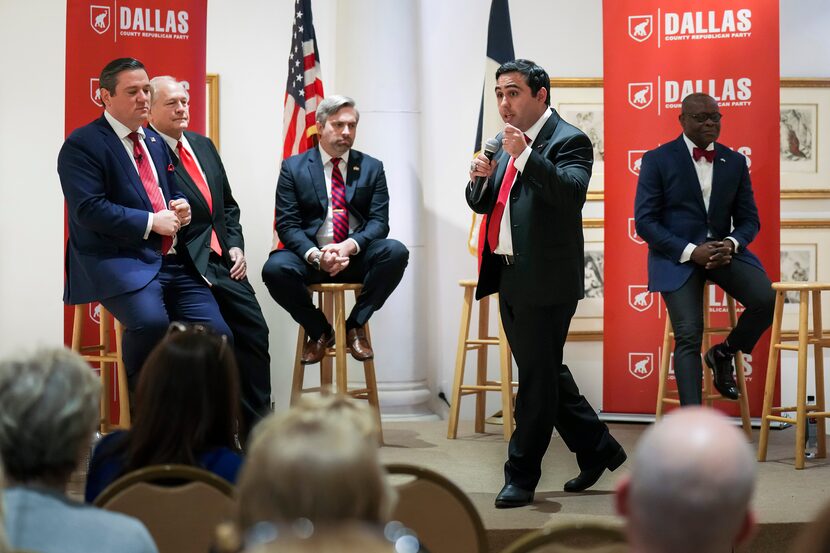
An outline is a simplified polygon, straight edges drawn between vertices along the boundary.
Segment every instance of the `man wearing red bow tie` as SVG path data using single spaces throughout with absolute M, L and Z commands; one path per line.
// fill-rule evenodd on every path
M 141 367 L 146 357 L 166 332 L 171 320 L 205 323 L 232 341 L 232 336 L 207 285 L 196 270 L 184 244 L 177 241 L 177 232 L 191 221 L 190 205 L 178 189 L 172 175 L 174 169 L 163 139 L 154 131 L 143 128 L 149 114 L 150 82 L 143 64 L 134 58 L 119 58 L 107 64 L 100 74 L 101 99 L 104 105 L 103 116 L 73 131 L 62 146 L 58 158 L 58 171 L 67 206 L 69 234 L 66 249 L 64 303 L 80 304 L 98 301 L 125 327 L 122 352 L 130 387 L 134 388 Z
M 649 244 L 648 262 L 649 290 L 662 293 L 675 334 L 674 368 L 682 406 L 702 403 L 702 366 L 700 358 L 703 330 L 702 299 L 705 281 L 712 281 L 746 307 L 736 326 L 723 343 L 716 345 L 704 354 L 705 361 L 714 374 L 714 385 L 725 398 L 738 399 L 739 392 L 733 376 L 733 356 L 739 352 L 750 352 L 762 334 L 771 323 L 774 305 L 774 294 L 762 264 L 747 248 L 759 231 L 760 223 L 745 157 L 716 142 L 720 132 L 722 114 L 715 99 L 706 94 L 696 93 L 684 98 L 679 119 L 684 133 L 675 140 L 643 155 L 635 202 L 636 233 Z

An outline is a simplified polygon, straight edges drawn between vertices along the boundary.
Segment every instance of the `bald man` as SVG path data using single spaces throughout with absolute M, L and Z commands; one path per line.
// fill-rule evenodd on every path
M 627 519 L 627 531 L 632 553 L 679 553 L 728 552 L 748 539 L 755 524 L 755 517 L 749 506 L 756 476 L 756 462 L 745 437 L 728 419 L 712 409 L 689 407 L 673 413 L 647 430 L 638 444 L 632 471 L 618 483 L 616 501 L 617 512 Z

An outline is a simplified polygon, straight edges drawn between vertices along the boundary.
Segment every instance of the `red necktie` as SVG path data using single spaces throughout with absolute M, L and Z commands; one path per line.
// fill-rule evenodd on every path
M 349 222 L 345 199 L 345 187 L 342 175 L 339 166 L 340 158 L 332 158 L 331 161 L 333 166 L 332 173 L 332 181 L 331 185 L 333 236 L 334 243 L 339 243 L 343 241 L 348 237 L 349 229 Z
M 696 162 L 702 158 L 705 158 L 708 162 L 712 163 L 714 159 L 715 153 L 714 149 L 712 150 L 705 150 L 694 146 L 693 151 L 693 158 L 695 162 Z
M 132 132 L 127 136 L 133 143 L 133 152 L 134 158 L 142 184 L 147 194 L 154 212 L 159 212 L 166 209 L 163 197 L 157 181 L 149 162 L 148 157 L 144 155 L 144 151 L 139 142 L 139 136 L 137 132 Z M 162 254 L 168 253 L 173 243 L 173 236 L 162 236 L 162 241 L 161 248 Z
M 487 238 L 490 245 L 491 251 L 495 251 L 499 242 L 499 237 L 500 225 L 511 188 L 516 177 L 517 171 L 514 165 L 514 158 L 511 156 L 504 174 L 497 200 L 489 219 L 488 224 Z M 529 137 L 525 134 L 525 140 L 528 144 L 530 141 Z
M 211 192 L 198 167 L 195 160 L 188 150 L 183 145 L 180 140 L 177 144 L 177 151 L 181 161 L 186 171 L 194 182 L 207 203 L 210 213 L 213 214 L 212 199 Z M 210 248 L 218 255 L 222 256 L 222 250 L 218 238 L 214 229 L 211 230 Z

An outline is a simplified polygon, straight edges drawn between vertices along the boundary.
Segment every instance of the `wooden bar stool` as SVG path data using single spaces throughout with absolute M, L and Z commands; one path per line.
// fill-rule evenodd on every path
M 315 391 L 324 394 L 330 393 L 332 385 L 332 374 L 331 359 L 334 357 L 336 393 L 367 400 L 376 412 L 379 435 L 382 444 L 382 430 L 374 363 L 373 358 L 363 361 L 365 388 L 348 389 L 347 370 L 347 353 L 351 352 L 346 342 L 346 328 L 345 295 L 347 291 L 352 291 L 356 299 L 362 288 L 362 284 L 346 283 L 323 283 L 308 286 L 309 293 L 317 295 L 317 303 L 334 328 L 335 338 L 335 345 L 327 349 L 320 368 L 320 387 L 303 388 L 305 366 L 301 362 L 302 352 L 307 337 L 303 326 L 299 326 L 293 373 L 291 396 L 292 406 L 302 393 Z M 364 327 L 366 339 L 371 347 L 371 337 L 368 322 Z
M 766 460 L 770 425 L 771 421 L 791 423 L 791 419 L 781 416 L 784 412 L 796 412 L 795 469 L 803 469 L 805 462 L 805 436 L 807 417 L 817 418 L 818 458 L 826 458 L 826 430 L 825 420 L 830 414 L 825 409 L 823 347 L 830 347 L 830 337 L 823 337 L 821 314 L 821 292 L 830 290 L 830 283 L 800 282 L 776 282 L 771 286 L 776 293 L 776 297 L 770 344 L 758 455 L 758 460 L 762 462 Z M 797 368 L 797 391 L 796 406 L 773 406 L 774 394 L 779 354 L 781 350 L 796 351 L 798 355 Z M 783 309 L 786 292 L 797 292 L 799 296 L 799 322 L 797 336 L 783 335 L 781 330 Z M 807 404 L 807 350 L 809 345 L 813 345 L 816 393 L 816 401 L 814 405 Z M 812 334 L 809 333 L 809 307 L 808 296 L 812 298 L 813 322 Z M 784 342 L 797 342 L 796 346 Z
M 91 304 L 75 304 L 71 349 L 79 354 L 89 363 L 98 363 L 100 368 L 101 388 L 101 405 L 100 432 L 105 434 L 117 429 L 130 429 L 130 422 L 129 397 L 126 373 L 121 353 L 123 328 L 120 322 L 114 318 L 103 306 L 99 304 L 99 343 L 87 346 L 82 345 L 84 336 L 84 319 L 90 308 Z M 111 374 L 111 368 L 115 369 L 118 388 L 119 412 L 119 423 L 116 425 L 111 422 L 111 414 L 110 409 L 112 389 Z M 115 331 L 115 349 L 112 349 L 112 331 L 113 323 Z
M 710 369 L 704 365 L 703 370 L 704 379 L 702 399 L 705 405 L 711 407 L 714 401 L 739 402 L 743 429 L 749 439 L 752 440 L 750 415 L 742 352 L 738 352 L 734 357 L 736 380 L 741 396 L 736 400 L 725 398 L 718 393 L 713 391 L 713 379 Z M 666 389 L 669 376 L 670 357 L 674 335 L 672 324 L 667 309 L 658 381 L 658 391 L 656 409 L 656 419 L 659 420 L 663 414 L 664 404 L 679 405 L 680 401 L 677 397 L 677 391 Z M 707 281 L 704 289 L 703 300 L 703 310 L 704 320 L 702 350 L 704 354 L 712 345 L 711 337 L 728 335 L 737 323 L 736 305 L 734 298 L 725 293 L 729 322 L 726 327 L 718 327 L 712 326 L 709 307 L 710 289 L 714 284 Z
M 477 280 L 462 280 L 458 283 L 464 290 L 464 297 L 462 306 L 452 398 L 447 438 L 456 439 L 461 397 L 475 393 L 476 399 L 475 433 L 484 433 L 485 426 L 486 392 L 491 391 L 501 392 L 504 440 L 509 441 L 514 426 L 513 411 L 513 387 L 518 386 L 518 382 L 512 382 L 512 368 L 511 351 L 499 318 L 499 337 L 489 336 L 489 319 L 490 295 L 479 300 L 478 323 L 478 338 L 470 338 L 471 312 Z M 487 346 L 499 346 L 499 353 L 501 380 L 495 381 L 487 380 Z M 467 351 L 477 350 L 476 377 L 476 385 L 463 385 Z

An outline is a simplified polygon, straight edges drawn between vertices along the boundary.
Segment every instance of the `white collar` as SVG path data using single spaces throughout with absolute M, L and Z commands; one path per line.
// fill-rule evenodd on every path
M 133 132 L 133 131 L 119 121 L 106 110 L 104 112 L 104 116 L 118 137 L 123 140 L 127 138 L 129 134 Z M 145 135 L 143 127 L 140 127 L 135 131 L 143 141 L 145 139 Z

